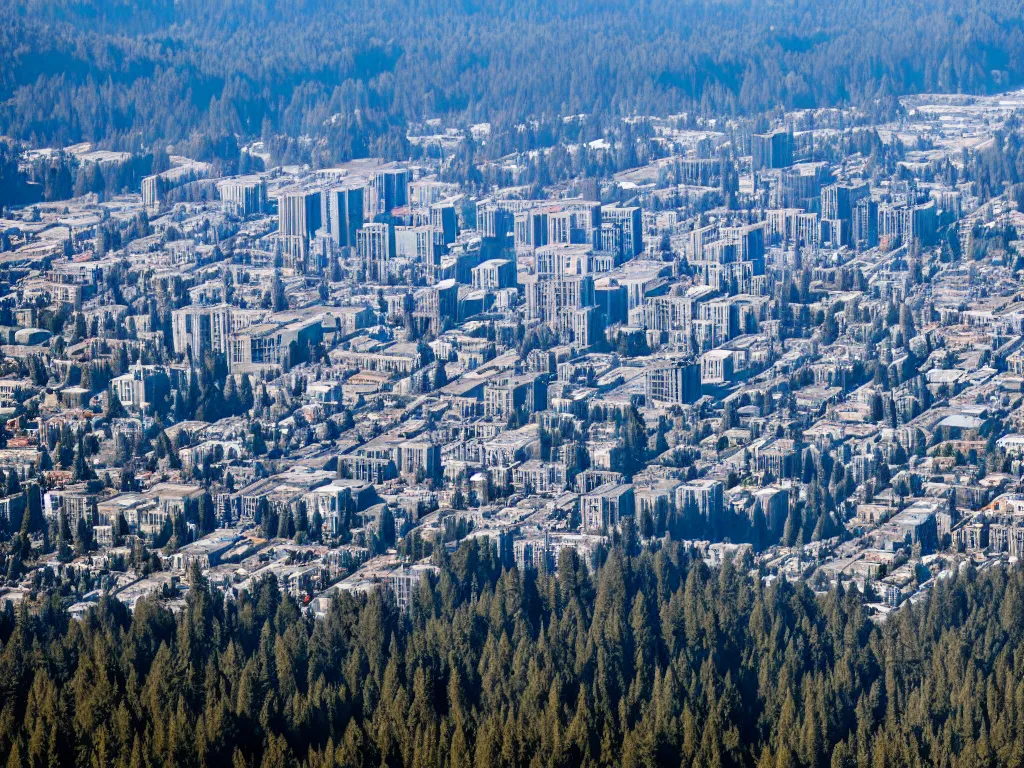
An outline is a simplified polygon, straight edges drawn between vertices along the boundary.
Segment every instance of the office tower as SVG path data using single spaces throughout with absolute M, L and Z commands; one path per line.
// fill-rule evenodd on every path
M 655 403 L 682 404 L 695 402 L 701 395 L 701 365 L 688 358 L 680 358 L 666 361 L 660 361 L 646 368 L 645 379 L 645 398 L 649 406 Z
M 923 246 L 929 246 L 934 244 L 937 238 L 938 222 L 938 213 L 936 203 L 934 199 L 912 207 L 911 222 L 911 229 L 909 233 L 909 239 L 905 242 L 917 241 Z
M 547 218 L 548 228 L 547 243 L 552 244 L 585 244 L 594 245 L 599 239 L 601 223 L 601 203 L 586 201 L 572 201 L 553 206 L 549 209 Z
M 518 199 L 498 200 L 490 198 L 476 202 L 477 229 L 483 239 L 495 239 L 502 242 L 513 231 L 516 214 L 550 204 L 535 200 L 522 200 Z
M 793 164 L 793 158 L 792 135 L 788 129 L 779 129 L 765 134 L 753 134 L 752 139 L 752 166 L 754 171 L 783 168 Z
M 395 256 L 395 238 L 394 229 L 387 223 L 369 223 L 360 228 L 356 234 L 356 250 L 363 267 L 367 280 L 381 282 L 386 280 L 391 267 L 391 263 Z
M 172 312 L 173 347 L 176 354 L 191 355 L 193 360 L 200 360 L 207 350 L 217 353 L 228 353 L 228 339 L 231 328 L 230 318 L 231 308 L 227 304 L 218 306 L 189 306 Z
M 688 257 L 691 261 L 704 259 L 704 249 L 713 242 L 718 239 L 718 226 L 715 224 L 710 224 L 705 226 L 696 228 L 687 233 L 687 253 Z
M 448 246 L 455 242 L 458 232 L 457 216 L 454 206 L 448 203 L 437 203 L 430 206 L 430 225 L 435 229 L 437 242 L 443 246 Z
M 141 184 L 143 204 L 147 209 L 151 209 L 159 207 L 161 194 L 161 178 L 157 175 L 152 175 L 143 178 Z
M 409 199 L 408 190 L 411 179 L 411 172 L 407 169 L 387 169 L 375 173 L 370 184 L 368 200 L 368 212 L 371 217 L 379 214 L 391 212 L 395 208 L 408 205 Z
M 821 214 L 823 219 L 842 219 L 848 221 L 852 220 L 854 207 L 862 199 L 870 195 L 868 183 L 836 183 L 823 188 L 821 194 Z
M 482 238 L 504 240 L 513 225 L 513 218 L 514 214 L 494 204 L 490 201 L 477 203 L 477 229 Z
M 937 233 L 937 211 L 934 199 L 920 205 L 884 204 L 878 207 L 878 235 L 880 239 L 885 239 L 890 246 L 908 245 L 916 241 L 925 246 L 932 244 Z
M 569 275 L 548 277 L 528 276 L 525 283 L 525 289 L 527 309 L 527 318 L 554 325 L 563 309 L 579 309 L 595 305 L 594 281 L 591 275 L 584 275 Z
M 616 224 L 621 230 L 622 255 L 627 260 L 631 259 L 643 252 L 642 210 L 638 207 L 625 207 L 613 206 L 602 209 L 602 222 Z
M 624 251 L 623 229 L 618 223 L 604 222 L 601 227 L 600 234 L 600 246 L 598 250 L 614 254 L 616 258 L 616 265 L 621 261 L 621 256 Z
M 516 212 L 514 223 L 514 246 L 517 251 L 534 249 L 548 244 L 548 211 L 546 207 L 531 210 Z
M 424 264 L 437 263 L 434 255 L 435 249 L 435 232 L 433 227 L 427 226 L 410 227 L 406 226 L 401 226 L 394 229 L 396 257 Z
M 733 242 L 737 245 L 737 261 L 748 261 L 760 263 L 763 267 L 765 253 L 764 238 L 764 223 L 758 223 L 750 225 L 735 227 L 728 227 L 721 230 L 723 239 Z
M 328 190 L 324 197 L 327 202 L 326 220 L 328 231 L 333 242 L 340 247 L 356 247 L 356 233 L 363 224 L 364 202 L 364 188 L 360 186 Z
M 704 228 L 692 231 L 690 235 L 690 262 L 702 282 L 718 290 L 746 293 L 754 290 L 754 278 L 765 274 L 765 221 L 752 225 L 733 227 L 723 227 L 718 230 L 718 236 L 714 238 L 714 230 L 708 231 Z
M 287 237 L 296 236 L 307 240 L 313 237 L 318 229 L 322 226 L 321 213 L 321 195 L 320 191 L 296 190 L 282 192 L 279 196 L 279 228 L 280 234 Z
M 851 227 L 851 221 L 847 219 L 823 219 L 820 220 L 820 232 L 819 239 L 820 243 L 832 248 L 837 248 L 851 245 L 851 239 L 850 235 Z
M 878 203 L 870 198 L 864 198 L 855 205 L 852 212 L 852 229 L 851 234 L 854 245 L 860 250 L 872 248 L 878 245 Z
M 781 169 L 763 176 L 770 186 L 769 205 L 774 208 L 800 208 L 811 210 L 817 209 L 822 193 L 822 184 L 829 179 L 828 168 L 825 163 L 804 163 L 799 165 Z
M 265 181 L 257 177 L 243 177 L 219 182 L 217 187 L 226 213 L 241 217 L 262 213 L 266 207 L 267 194 Z

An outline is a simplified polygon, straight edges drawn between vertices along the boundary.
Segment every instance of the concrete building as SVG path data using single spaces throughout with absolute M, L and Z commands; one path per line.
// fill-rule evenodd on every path
M 642 253 L 644 248 L 642 218 L 642 210 L 638 207 L 631 207 L 609 206 L 601 210 L 602 222 L 615 225 L 621 234 L 621 247 L 623 258 L 628 260 Z M 602 242 L 600 247 L 604 248 L 606 244 Z
M 634 490 L 632 484 L 605 484 L 588 493 L 580 496 L 580 511 L 583 529 L 588 532 L 597 533 L 619 527 L 623 518 L 633 517 L 635 510 Z
M 312 238 L 322 225 L 321 192 L 312 190 L 294 189 L 295 188 L 278 193 L 278 204 L 279 232 L 284 237 L 295 237 L 307 241 Z
M 475 289 L 488 290 L 497 290 L 515 287 L 516 281 L 515 264 L 509 259 L 489 259 L 471 270 L 472 276 L 472 284 Z
M 356 248 L 356 233 L 364 224 L 364 196 L 365 188 L 361 186 L 348 186 L 330 189 L 323 195 L 326 202 L 326 213 L 325 220 L 328 232 L 334 244 L 340 247 Z
M 656 361 L 645 368 L 645 396 L 648 404 L 673 404 L 694 403 L 701 395 L 701 366 L 687 358 L 669 361 Z
M 243 218 L 249 216 L 263 213 L 267 207 L 267 189 L 265 180 L 257 176 L 231 178 L 218 182 L 217 187 L 225 212 Z
M 395 231 L 391 224 L 381 223 L 369 223 L 358 229 L 356 233 L 356 251 L 362 265 L 363 271 L 368 280 L 376 282 L 386 282 L 388 276 L 391 272 L 392 264 L 396 254 Z
M 787 167 L 793 164 L 793 137 L 791 131 L 787 128 L 782 128 L 763 134 L 752 134 L 752 167 L 755 172 L 768 169 L 778 169 Z
M 209 350 L 215 353 L 226 354 L 228 350 L 228 340 L 231 330 L 231 307 L 227 305 L 215 306 L 189 306 L 172 312 L 173 349 L 176 354 L 191 356 L 193 360 L 201 360 L 204 353 Z

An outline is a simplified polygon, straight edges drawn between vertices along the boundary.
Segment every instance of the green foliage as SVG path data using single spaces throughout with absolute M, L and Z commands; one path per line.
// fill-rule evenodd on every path
M 734 113 L 855 103 L 874 112 L 894 110 L 896 93 L 937 91 L 969 93 L 1014 87 L 1024 75 L 1018 5 L 1000 0 L 986 0 L 968 9 L 913 0 L 849 4 L 800 0 L 781 8 L 734 2 L 705 4 L 689 0 L 635 5 L 621 0 L 527 4 L 498 0 L 416 4 L 359 1 L 342 7 L 324 0 L 244 4 L 189 0 L 104 3 L 95 0 L 67 3 L 13 0 L 1 28 L 0 133 L 55 144 L 143 137 L 181 142 L 182 153 L 242 174 L 252 159 L 240 151 L 237 136 L 263 136 L 274 154 L 290 161 L 373 154 L 395 158 L 409 155 L 403 124 L 427 117 L 458 114 L 493 120 L 498 131 L 487 147 L 497 157 L 558 132 L 595 129 L 591 119 L 564 128 L 551 115 L 585 113 L 592 116 L 701 110 Z M 74 185 L 84 190 L 107 187 L 95 167 Z M 67 187 L 69 180 L 58 168 L 41 176 L 44 185 Z M 308 128 L 317 128 L 323 146 L 296 140 Z M 635 144 L 625 141 L 618 154 L 635 161 Z M 152 172 L 163 169 L 167 153 L 152 154 Z M 546 118 L 518 133 L 512 126 L 533 117 Z M 573 78 L 550 75 L 570 71 Z
M 881 627 L 867 621 L 859 597 L 836 590 L 818 599 L 804 586 L 779 580 L 766 589 L 731 562 L 713 572 L 676 544 L 631 558 L 616 549 L 593 577 L 570 549 L 562 553 L 557 573 L 503 570 L 495 547 L 476 539 L 441 557 L 441 573 L 413 589 L 411 611 L 402 614 L 383 592 L 359 597 L 340 592 L 322 619 L 308 619 L 271 579 L 226 605 L 193 572 L 184 610 L 175 615 L 148 599 L 131 612 L 107 596 L 81 621 L 71 622 L 55 603 L 0 613 L 1 752 L 20 765 L 300 765 L 313 766 L 742 765 L 1020 765 L 1024 755 L 1018 735 L 1024 713 L 1019 684 L 1024 656 L 1024 568 L 966 571 L 937 584 L 930 600 L 897 612 Z

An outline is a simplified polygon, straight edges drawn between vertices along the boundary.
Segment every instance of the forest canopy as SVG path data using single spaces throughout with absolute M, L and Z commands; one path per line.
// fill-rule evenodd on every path
M 359 0 L 265 0 L 261 3 L 220 0 L 0 0 L 0 133 L 34 145 L 93 141 L 132 151 L 159 141 L 175 142 L 195 135 L 257 137 L 278 134 L 316 137 L 327 143 L 335 160 L 400 147 L 407 125 L 430 118 L 491 122 L 506 133 L 524 120 L 585 113 L 603 119 L 632 114 L 760 114 L 779 108 L 854 105 L 874 112 L 892 110 L 897 95 L 927 91 L 975 93 L 1003 90 L 1024 82 L 1024 21 L 1014 0 L 943 1 L 741 0 Z
M 867 767 L 1021 765 L 1023 761 L 1024 568 L 977 570 L 968 565 L 936 585 L 929 599 L 901 609 L 880 626 L 868 621 L 859 592 L 838 589 L 816 596 L 805 583 L 763 583 L 744 561 L 711 569 L 678 542 L 636 555 L 615 547 L 595 575 L 569 550 L 563 550 L 557 573 L 520 572 L 482 538 L 442 557 L 439 577 L 420 580 L 409 612 L 400 611 L 386 592 L 339 596 L 322 619 L 305 615 L 271 577 L 228 603 L 208 588 L 195 568 L 184 608 L 176 616 L 153 599 L 141 601 L 132 612 L 106 596 L 80 621 L 70 621 L 57 600 L 0 614 L 0 751 L 9 766 L 310 766 L 650 766 Z

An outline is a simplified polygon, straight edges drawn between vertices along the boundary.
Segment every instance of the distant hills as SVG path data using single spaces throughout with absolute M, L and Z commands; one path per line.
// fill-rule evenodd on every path
M 406 124 L 434 117 L 492 121 L 499 135 L 527 118 L 582 113 L 604 120 L 627 114 L 670 114 L 685 110 L 722 114 L 759 114 L 778 109 L 853 104 L 880 115 L 898 110 L 894 96 L 923 91 L 982 93 L 1004 90 L 1024 82 L 1024 23 L 1019 3 L 1002 0 L 924 2 L 920 0 L 816 0 L 721 2 L 633 0 L 354 0 L 342 4 L 325 0 L 207 1 L 3 0 L 0 4 L 0 132 L 36 145 L 96 141 L 126 149 L 156 141 L 178 141 L 199 132 L 212 136 L 309 135 L 322 139 L 332 156 L 402 153 Z

